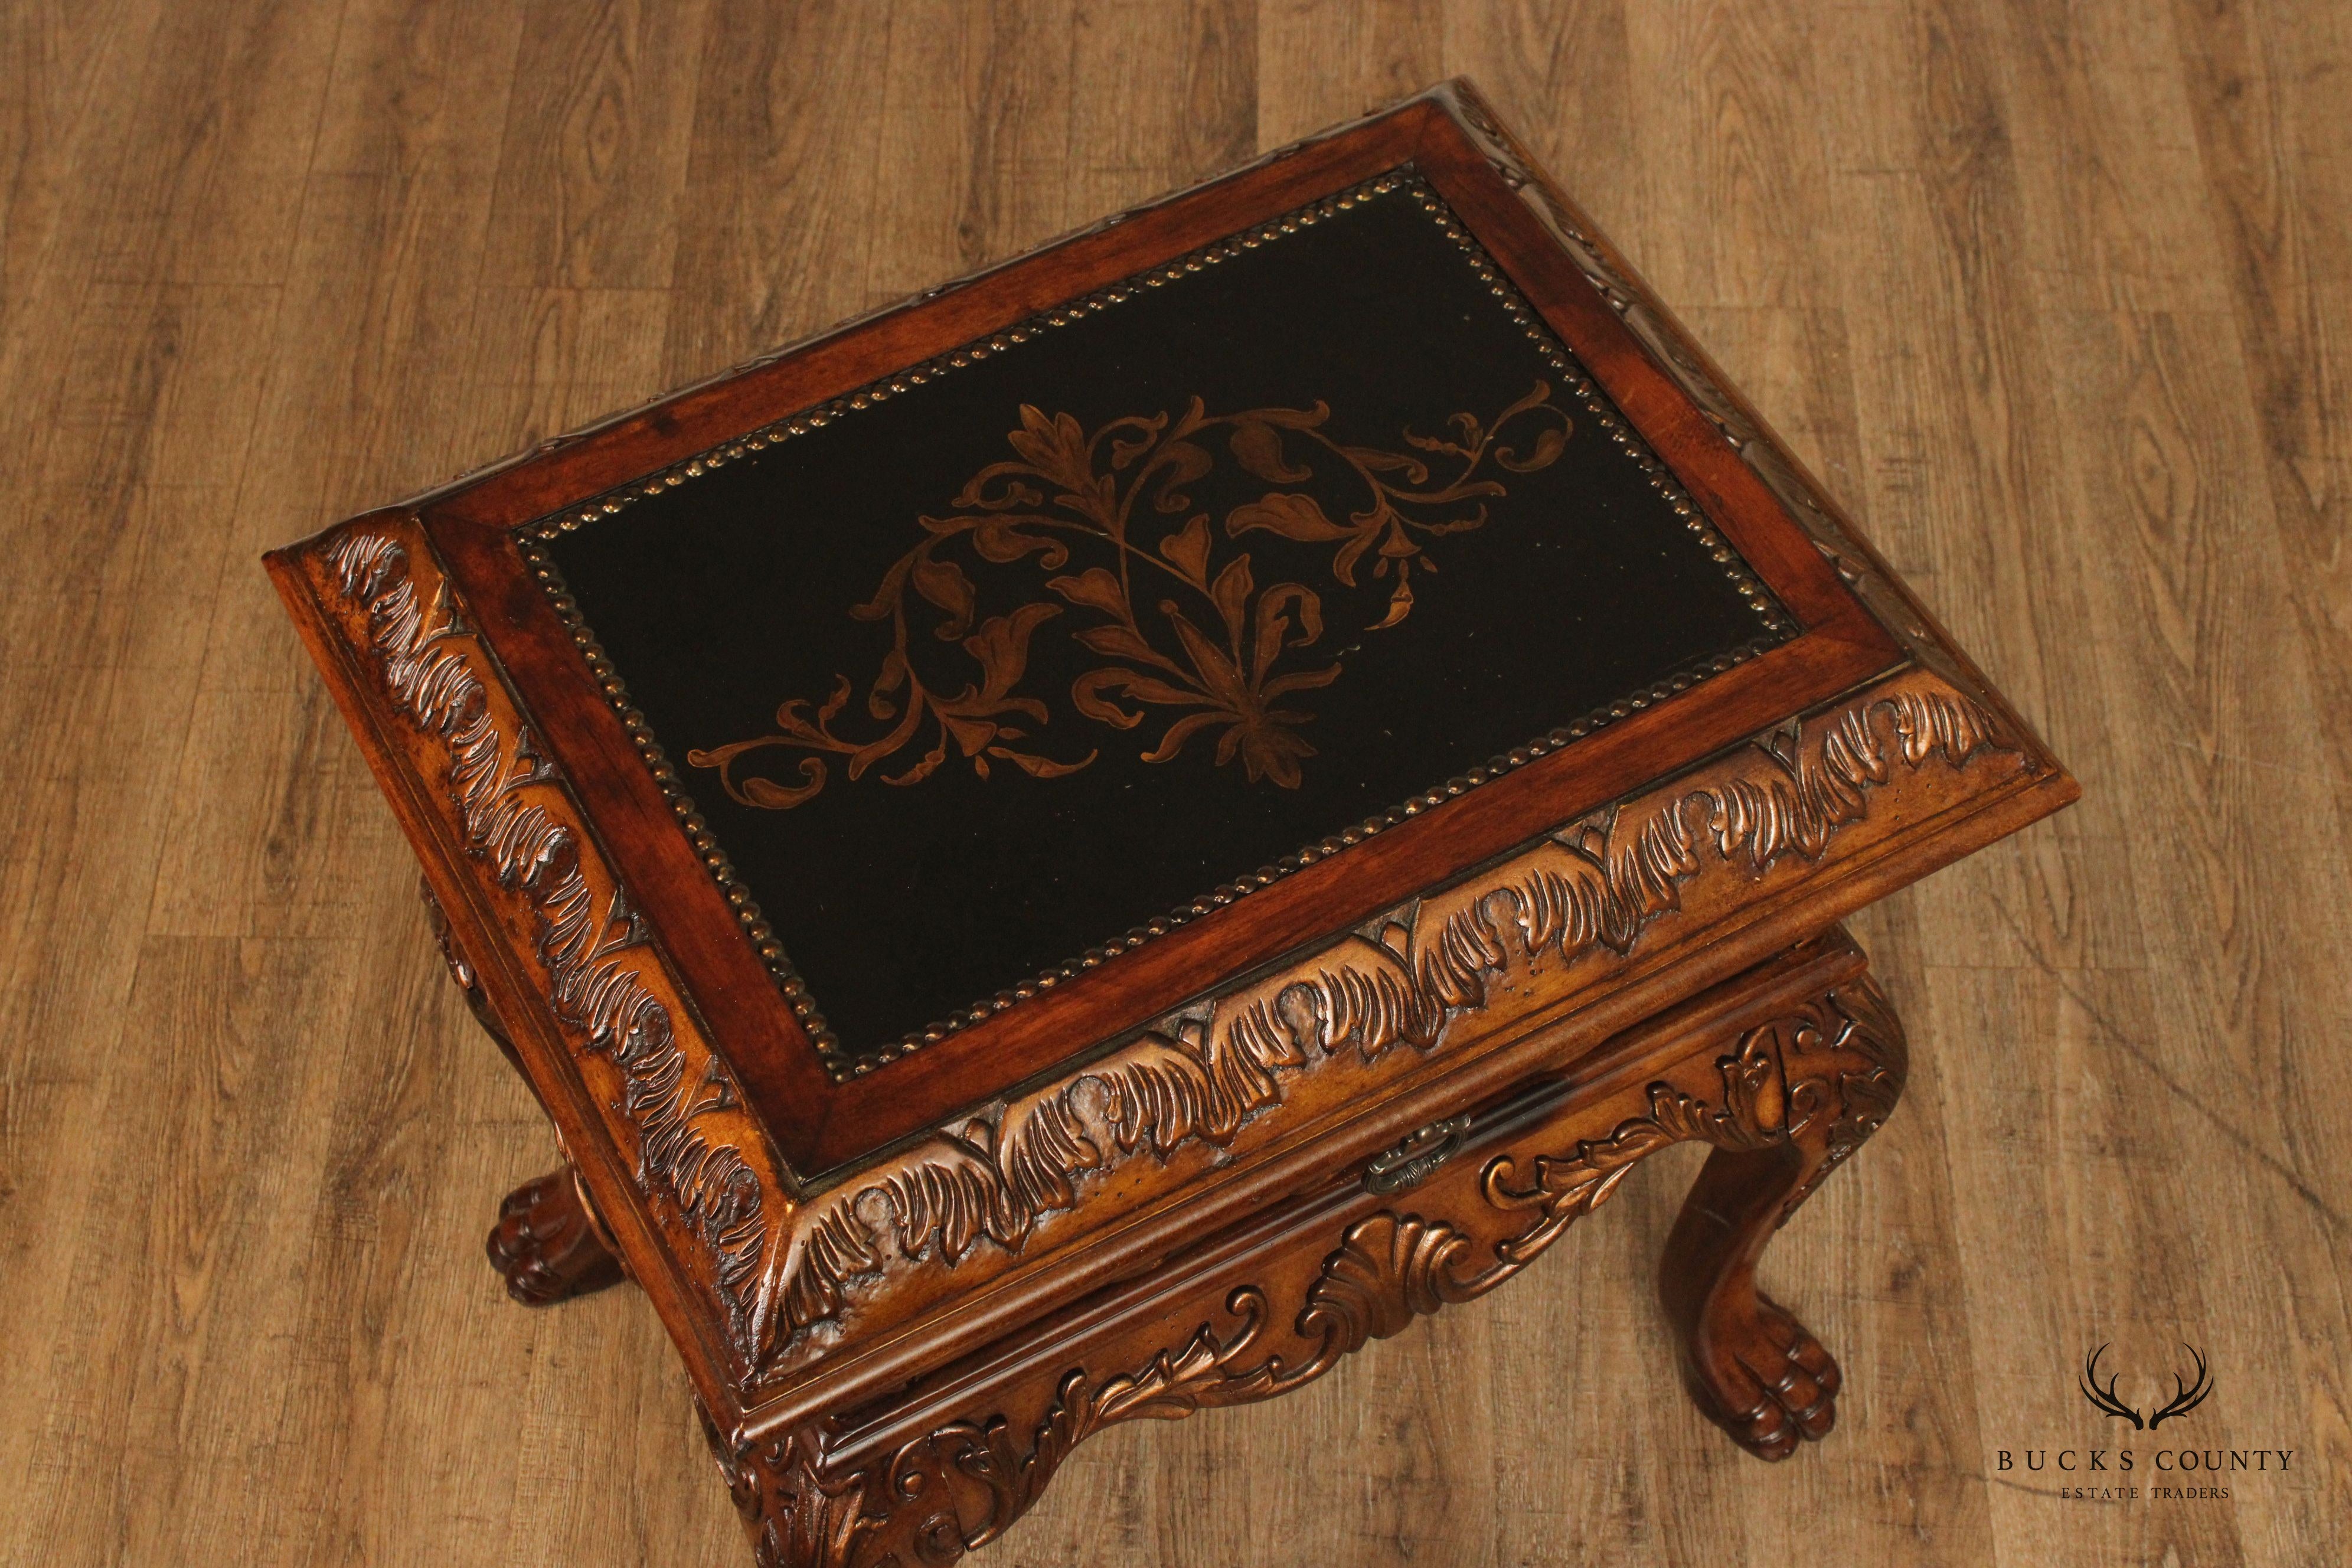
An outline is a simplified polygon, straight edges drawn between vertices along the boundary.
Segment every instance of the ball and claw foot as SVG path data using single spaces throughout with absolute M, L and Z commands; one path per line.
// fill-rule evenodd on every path
M 545 1306 L 618 1284 L 625 1277 L 620 1262 L 604 1243 L 568 1169 L 536 1178 L 507 1195 L 485 1246 L 488 1258 L 505 1280 L 509 1295 L 524 1305 Z
M 1813 1335 L 1775 1302 L 1759 1293 L 1753 1316 L 1743 1320 L 1732 1315 L 1707 1328 L 1691 1347 L 1688 1381 L 1698 1405 L 1749 1452 L 1769 1461 L 1790 1458 L 1801 1441 L 1821 1439 L 1833 1428 L 1841 1374 L 1836 1362 Z

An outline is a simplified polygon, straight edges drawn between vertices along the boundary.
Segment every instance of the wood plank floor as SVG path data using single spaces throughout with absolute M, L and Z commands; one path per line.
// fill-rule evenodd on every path
M 0 465 L 11 489 L 0 614 L 0 1563 L 728 1563 L 749 1561 L 655 1315 L 626 1291 L 539 1314 L 506 1303 L 478 1247 L 498 1196 L 553 1157 L 528 1096 L 467 1022 L 418 918 L 408 855 L 257 569 L 259 550 L 1458 71 L 1478 79 L 2078 771 L 2081 807 L 1889 901 L 1856 925 L 1910 1021 L 1920 1066 L 1900 1115 L 1776 1246 L 1766 1279 L 1843 1357 L 1851 1386 L 1833 1437 L 1780 1468 L 1738 1456 L 1675 1388 L 1647 1281 L 1692 1159 L 1664 1159 L 1517 1287 L 1375 1347 L 1300 1397 L 1094 1441 L 991 1559 L 1009 1564 L 2335 1563 L 2352 1555 L 2352 7 L 2332 0 L 1860 0 L 1834 5 L 1076 0 L 1024 5 L 156 0 L 18 0 L 0 10 Z M 2155 1447 L 2292 1451 L 2286 1473 L 2224 1474 L 2228 1499 L 2074 1500 L 2027 1453 L 2132 1444 L 2146 1468 Z M 2215 1368 L 2212 1400 L 2162 1433 L 2127 1434 L 2076 1394 L 2080 1358 L 2102 1341 L 2141 1397 L 2186 1341 Z

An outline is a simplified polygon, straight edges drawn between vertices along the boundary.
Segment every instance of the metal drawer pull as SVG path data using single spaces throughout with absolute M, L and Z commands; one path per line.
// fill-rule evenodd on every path
M 1368 1193 L 1391 1194 L 1418 1186 L 1463 1147 L 1470 1129 L 1471 1118 L 1465 1114 L 1440 1120 L 1412 1133 L 1395 1147 L 1372 1159 L 1366 1170 L 1362 1183 Z

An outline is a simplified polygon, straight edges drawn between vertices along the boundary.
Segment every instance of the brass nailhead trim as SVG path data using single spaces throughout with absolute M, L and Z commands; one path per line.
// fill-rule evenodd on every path
M 1408 164 L 949 352 L 819 405 L 790 415 L 650 475 L 522 526 L 515 535 L 523 559 L 581 651 L 698 857 L 719 885 L 835 1082 L 846 1081 L 962 1029 L 1276 880 L 1747 660 L 1786 639 L 1799 629 L 1669 472 L 1612 405 L 1439 195 Z M 1026 342 L 1048 328 L 1069 324 L 1401 189 L 1461 248 L 1473 271 L 1534 343 L 1603 433 L 1630 456 L 1726 574 L 1764 627 L 1759 638 L 1528 742 L 1389 810 L 1229 883 L 1074 958 L 863 1056 L 849 1055 L 831 1029 L 762 913 L 709 830 L 544 548 L 547 542 L 704 474 Z

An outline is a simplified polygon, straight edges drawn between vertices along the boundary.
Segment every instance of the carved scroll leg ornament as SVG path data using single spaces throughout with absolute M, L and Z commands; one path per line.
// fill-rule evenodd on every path
M 1903 1040 L 1892 1015 L 1867 980 L 1856 980 L 1738 1036 L 1728 1054 L 1695 1056 L 1646 1085 L 1646 1110 L 1558 1154 L 1497 1154 L 1449 1198 L 1441 1183 L 1415 1191 L 1450 1218 L 1381 1209 L 1346 1226 L 1296 1298 L 1267 1279 L 1268 1254 L 1257 1252 L 1176 1289 L 1158 1324 L 1197 1323 L 1190 1338 L 1165 1345 L 1120 1376 L 1063 1363 L 1042 1413 L 980 1415 L 1013 1390 L 984 1392 L 918 1437 L 847 1460 L 838 1428 L 823 1420 L 756 1440 L 730 1444 L 705 1416 L 705 1431 L 764 1568 L 899 1568 L 945 1563 L 992 1542 L 1034 1502 L 1076 1444 L 1111 1425 L 1272 1398 L 1306 1385 L 1372 1340 L 1393 1336 L 1425 1314 L 1480 1297 L 1519 1271 L 1613 1192 L 1644 1157 L 1676 1142 L 1705 1141 L 1716 1148 L 1669 1244 L 1664 1289 L 1699 1404 L 1754 1453 L 1779 1458 L 1830 1428 L 1837 1368 L 1810 1334 L 1753 1289 L 1754 1264 L 1772 1232 L 1820 1179 L 1885 1120 L 1904 1079 Z M 1194 1315 L 1208 1300 L 1223 1303 L 1205 1323 Z
M 1685 1382 L 1699 1407 L 1750 1452 L 1769 1460 L 1788 1458 L 1803 1439 L 1819 1439 L 1832 1428 L 1841 1374 L 1834 1360 L 1802 1325 L 1755 1288 L 1756 1264 L 1774 1234 L 1825 1175 L 1851 1154 L 1891 1113 L 1906 1077 L 1906 1047 L 1899 1023 L 1878 989 L 1865 976 L 1769 1027 L 1785 1072 L 1785 1129 L 1753 1141 L 1709 1135 L 1716 1147 L 1688 1195 L 1665 1248 L 1660 1294 L 1678 1336 Z

